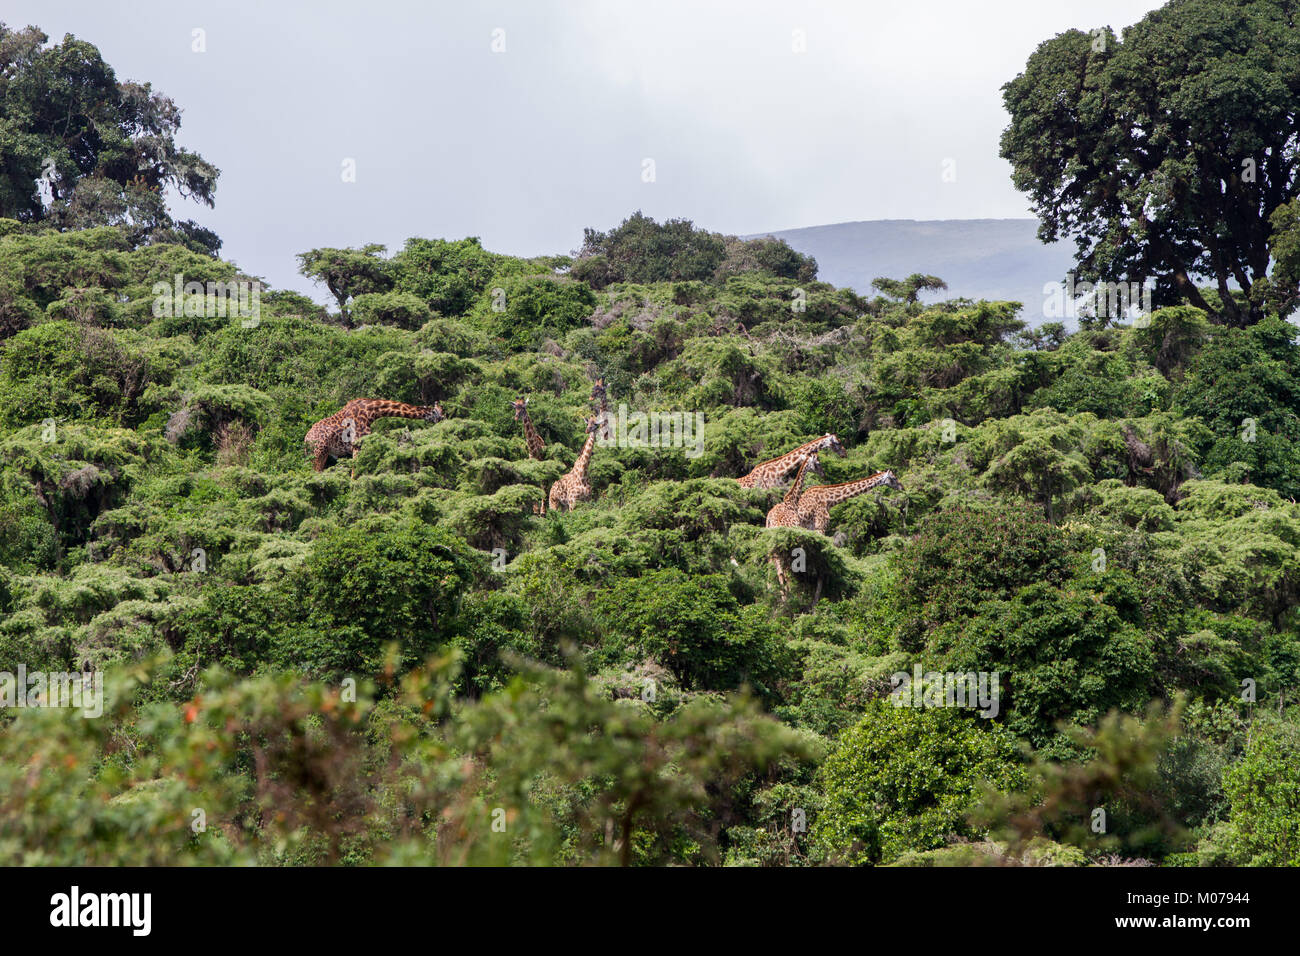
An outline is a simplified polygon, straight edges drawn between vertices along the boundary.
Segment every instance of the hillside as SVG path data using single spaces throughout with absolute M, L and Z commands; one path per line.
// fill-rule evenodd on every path
M 1036 237 L 1037 219 L 976 219 L 972 220 L 878 220 L 840 223 L 763 233 L 786 241 L 794 249 L 818 260 L 820 278 L 835 285 L 851 288 L 863 295 L 873 295 L 872 280 L 880 276 L 897 277 L 919 272 L 943 278 L 948 284 L 948 297 L 1022 302 L 1020 317 L 1035 325 L 1044 320 L 1044 283 L 1061 281 L 1072 267 L 1074 247 L 1070 242 L 1043 243 Z
M 59 232 L 0 220 L 0 673 L 86 673 L 105 687 L 101 715 L 13 704 L 0 713 L 0 863 L 467 863 L 773 865 L 1017 862 L 1294 863 L 1300 736 L 1293 721 L 1300 670 L 1300 349 L 1284 321 L 1231 329 L 1189 305 L 1159 309 L 1148 327 L 1026 331 L 1007 306 L 871 298 L 810 278 L 812 264 L 780 243 L 745 243 L 637 216 L 608 233 L 589 232 L 584 257 L 523 260 L 491 253 L 474 240 L 413 239 L 391 257 L 372 250 L 311 250 L 302 268 L 342 289 L 337 312 L 273 289 L 239 307 L 240 274 L 226 261 L 167 241 L 132 246 L 114 226 Z M 784 490 L 740 483 L 757 464 L 829 435 L 807 492 L 892 470 L 898 479 L 828 508 L 828 528 L 765 527 Z M 308 430 L 360 397 L 404 404 L 396 418 L 355 419 L 314 469 Z M 579 463 L 588 492 L 557 511 L 553 486 Z M 601 407 L 609 411 L 612 440 L 595 440 Z

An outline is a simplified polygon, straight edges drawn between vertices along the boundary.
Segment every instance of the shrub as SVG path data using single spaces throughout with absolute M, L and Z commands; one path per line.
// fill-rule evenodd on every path
M 860 722 L 842 735 L 819 771 L 818 783 L 824 794 L 824 806 L 813 827 L 813 838 L 837 859 L 856 865 L 890 863 L 905 852 L 938 849 L 954 838 L 966 840 L 979 834 L 967 819 L 979 802 L 981 784 L 1001 791 L 1019 788 L 1026 779 L 1014 738 L 995 726 L 980 723 L 951 709 L 914 709 L 879 700 L 869 705 Z

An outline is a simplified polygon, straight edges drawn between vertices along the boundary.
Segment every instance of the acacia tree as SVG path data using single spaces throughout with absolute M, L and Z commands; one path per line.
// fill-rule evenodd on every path
M 345 325 L 352 324 L 348 302 L 357 296 L 388 291 L 392 285 L 389 261 L 382 256 L 386 247 L 381 244 L 367 244 L 359 249 L 322 247 L 298 254 L 300 274 L 315 281 L 324 283 L 338 303 L 340 316 Z
M 66 34 L 62 43 L 46 47 L 48 36 L 35 27 L 13 32 L 0 23 L 0 217 L 73 229 L 102 225 L 121 226 L 133 245 L 163 241 L 178 242 L 214 254 L 222 245 L 216 234 L 191 221 L 175 222 L 168 212 L 164 194 L 168 188 L 211 207 L 219 170 L 198 154 L 178 147 L 174 138 L 180 126 L 180 110 L 171 99 L 152 90 L 150 84 L 120 82 L 94 45 Z
M 878 277 L 872 280 L 872 286 L 889 298 L 911 305 L 917 304 L 921 291 L 933 291 L 944 290 L 948 288 L 945 281 L 935 276 L 915 273 L 902 280 L 897 280 L 886 277 Z
M 1294 302 L 1295 288 L 1266 280 L 1276 235 L 1271 215 L 1298 194 L 1297 163 L 1300 156 L 1300 33 L 1294 26 L 1295 4 L 1288 0 L 1173 0 L 1116 36 L 1111 30 L 1067 31 L 1039 45 L 1021 74 L 1002 88 L 1012 122 L 1002 135 L 1000 155 L 1013 164 L 1013 184 L 1030 195 L 1044 242 L 1070 236 L 1077 244 L 1076 271 L 1086 281 L 1154 281 L 1155 305 L 1170 305 L 1186 300 L 1232 325 L 1245 326 Z M 1211 279 L 1221 309 L 1213 309 L 1196 285 L 1197 278 Z

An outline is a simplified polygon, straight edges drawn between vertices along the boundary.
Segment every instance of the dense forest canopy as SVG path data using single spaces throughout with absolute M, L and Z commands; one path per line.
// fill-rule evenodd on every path
M 1152 314 L 1027 328 L 1014 302 L 918 301 L 942 276 L 879 277 L 873 297 L 817 281 L 816 263 L 777 240 L 746 240 L 636 213 L 567 254 L 526 259 L 489 251 L 474 237 L 302 251 L 299 268 L 335 299 L 331 309 L 243 274 L 157 207 L 134 207 L 131 182 L 178 183 L 208 202 L 217 171 L 170 144 L 175 108 L 152 92 L 111 116 L 114 134 L 82 156 L 76 129 L 53 130 L 32 106 L 31 82 L 64 89 L 74 103 L 96 88 L 124 90 L 90 44 L 0 29 L 0 674 L 90 672 L 104 680 L 102 715 L 10 704 L 0 709 L 0 861 L 7 863 L 1082 864 L 1247 865 L 1300 863 L 1300 730 L 1296 722 L 1300 661 L 1300 350 L 1282 298 L 1171 283 Z M 833 505 L 827 533 L 764 521 L 786 490 L 739 483 L 757 464 L 831 434 L 843 448 L 803 474 L 810 491 L 891 470 L 899 482 Z M 361 396 L 403 405 L 320 471 L 304 451 L 307 430 Z M 629 440 L 629 417 L 654 413 L 702 423 L 701 444 Z M 547 506 L 548 491 L 587 454 L 590 495 L 567 510 Z M 1184 6 L 1261 16 L 1280 3 L 1172 4 L 1141 29 L 1178 28 Z M 33 189 L 55 138 L 66 153 L 52 203 Z M 117 197 L 98 219 L 76 219 L 83 185 Z M 948 706 L 953 674 L 979 679 L 980 706 Z M 1026 76 L 1072 49 L 1091 63 L 1072 33 L 1036 52 Z M 1182 256 L 1200 226 L 1170 224 L 1172 249 Z M 601 402 L 616 424 L 611 441 L 590 438 Z M 142 136 L 171 158 L 142 174 Z M 1170 277 L 1177 264 L 1147 249 L 1142 265 Z M 1114 39 L 1105 79 L 1119 85 L 1124 61 Z M 1098 237 L 1098 249 L 1128 256 L 1128 244 Z M 258 294 L 251 312 L 234 302 L 248 285 Z M 1014 96 L 1055 88 L 1018 79 Z M 1077 222 L 1112 222 L 1091 205 Z

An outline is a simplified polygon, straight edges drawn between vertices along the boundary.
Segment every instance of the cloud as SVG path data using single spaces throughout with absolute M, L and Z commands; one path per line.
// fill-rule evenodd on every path
M 184 211 L 224 237 L 226 254 L 275 285 L 323 295 L 295 273 L 294 253 L 316 246 L 383 242 L 396 249 L 407 236 L 481 236 L 488 248 L 519 254 L 567 251 L 579 245 L 584 225 L 607 229 L 638 208 L 655 217 L 684 216 L 712 229 L 740 233 L 864 219 L 1012 217 L 1028 214 L 996 149 L 1005 122 L 999 86 L 1018 72 L 1036 45 L 1065 28 L 1131 24 L 1158 4 L 1137 0 L 1092 3 L 1003 0 L 994 7 L 953 0 L 836 3 L 561 0 L 475 3 L 276 3 L 240 0 L 216 8 L 193 0 L 141 0 L 127 9 L 93 0 L 54 6 L 43 0 L 8 0 L 6 22 L 38 24 L 55 38 L 68 31 L 97 44 L 121 77 L 150 81 L 185 109 L 181 141 L 222 168 L 215 208 Z M 190 32 L 197 25 L 207 30 L 207 53 L 190 51 Z M 356 183 L 339 178 L 344 158 L 356 161 Z M 492 52 L 493 30 L 505 30 L 505 53 Z M 641 178 L 646 158 L 655 160 L 655 182 Z M 802 31 L 807 52 L 795 52 L 795 30 Z

